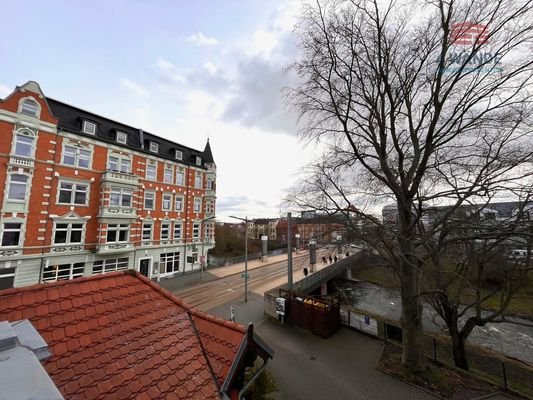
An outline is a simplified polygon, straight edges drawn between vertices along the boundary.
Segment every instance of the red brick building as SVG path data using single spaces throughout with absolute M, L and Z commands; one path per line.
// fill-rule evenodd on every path
M 208 141 L 203 151 L 195 150 L 121 123 L 116 122 L 45 96 L 36 82 L 31 81 L 15 90 L 0 103 L 0 289 L 73 278 L 125 269 L 134 269 L 151 278 L 199 269 L 208 250 L 214 246 L 214 232 L 216 168 Z

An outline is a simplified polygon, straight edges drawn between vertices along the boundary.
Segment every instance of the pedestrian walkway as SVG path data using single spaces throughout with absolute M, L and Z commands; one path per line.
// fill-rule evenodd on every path
M 268 368 L 276 379 L 280 393 L 276 398 L 290 400 L 433 400 L 437 398 L 426 392 L 404 383 L 374 369 L 382 350 L 383 343 L 345 327 L 328 339 L 324 339 L 297 328 L 283 325 L 263 315 L 264 303 L 263 297 L 257 294 L 251 294 L 246 303 L 240 299 L 217 307 L 207 312 L 228 319 L 233 305 L 237 322 L 244 324 L 253 323 L 257 334 L 275 351 L 274 357 Z

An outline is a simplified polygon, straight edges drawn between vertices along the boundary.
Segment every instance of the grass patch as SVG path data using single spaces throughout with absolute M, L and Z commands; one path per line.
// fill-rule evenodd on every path
M 400 283 L 398 279 L 394 273 L 391 268 L 383 266 L 368 266 L 370 267 L 358 268 L 352 270 L 352 275 L 355 279 L 359 279 L 365 281 L 390 289 L 400 289 Z
M 263 400 L 267 400 L 270 393 L 277 391 L 278 387 L 274 377 L 271 372 L 265 369 L 261 374 L 254 382 L 246 392 L 244 399 Z M 255 373 L 259 368 L 259 365 L 256 364 L 252 369 L 247 371 L 245 381 L 247 381 L 252 378 Z
M 500 388 L 474 376 L 470 373 L 448 368 L 438 363 L 428 362 L 426 371 L 420 374 L 414 374 L 404 369 L 401 363 L 401 350 L 397 347 L 390 344 L 386 344 L 381 358 L 378 365 L 378 369 L 409 383 L 416 385 L 447 400 L 468 400 L 487 395 L 501 391 Z M 526 399 L 522 397 L 517 397 L 513 394 L 518 399 Z

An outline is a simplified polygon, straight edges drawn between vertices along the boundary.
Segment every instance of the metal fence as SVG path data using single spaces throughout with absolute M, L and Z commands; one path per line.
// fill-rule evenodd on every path
M 208 267 L 219 267 L 241 263 L 245 263 L 245 256 L 231 257 L 230 258 L 218 257 L 212 255 L 208 255 Z M 288 253 L 287 252 L 287 249 L 278 249 L 273 251 L 268 252 L 268 256 L 274 256 Z M 248 261 L 256 260 L 261 258 L 262 254 L 260 252 L 256 253 L 248 253 Z
M 467 357 L 469 364 L 470 372 L 502 388 L 511 390 L 529 398 L 533 398 L 533 366 L 519 360 L 496 353 L 482 347 L 473 345 L 467 345 Z M 349 306 L 341 306 L 341 320 L 343 324 L 370 334 L 397 345 L 401 345 L 401 328 L 398 322 L 389 320 Z M 425 334 L 423 341 L 424 352 L 427 358 L 454 368 L 454 363 L 452 349 L 449 337 L 442 335 L 435 335 Z

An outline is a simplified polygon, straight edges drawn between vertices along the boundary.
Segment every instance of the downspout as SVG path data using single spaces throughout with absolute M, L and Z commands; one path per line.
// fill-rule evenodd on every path
M 263 364 L 250 380 L 241 390 L 238 395 L 238 400 L 241 400 L 243 395 L 254 382 L 261 374 L 265 369 L 268 363 L 269 359 L 267 358 L 264 362 Z
M 185 208 L 185 220 L 184 233 L 183 231 L 184 237 L 184 243 L 183 270 L 182 274 L 184 274 L 186 269 L 187 259 L 187 228 L 190 224 L 188 217 L 189 194 L 189 177 L 190 169 L 188 166 L 185 170 L 185 186 L 186 184 L 185 200 L 184 204 Z M 192 267 L 191 270 L 192 273 Z

